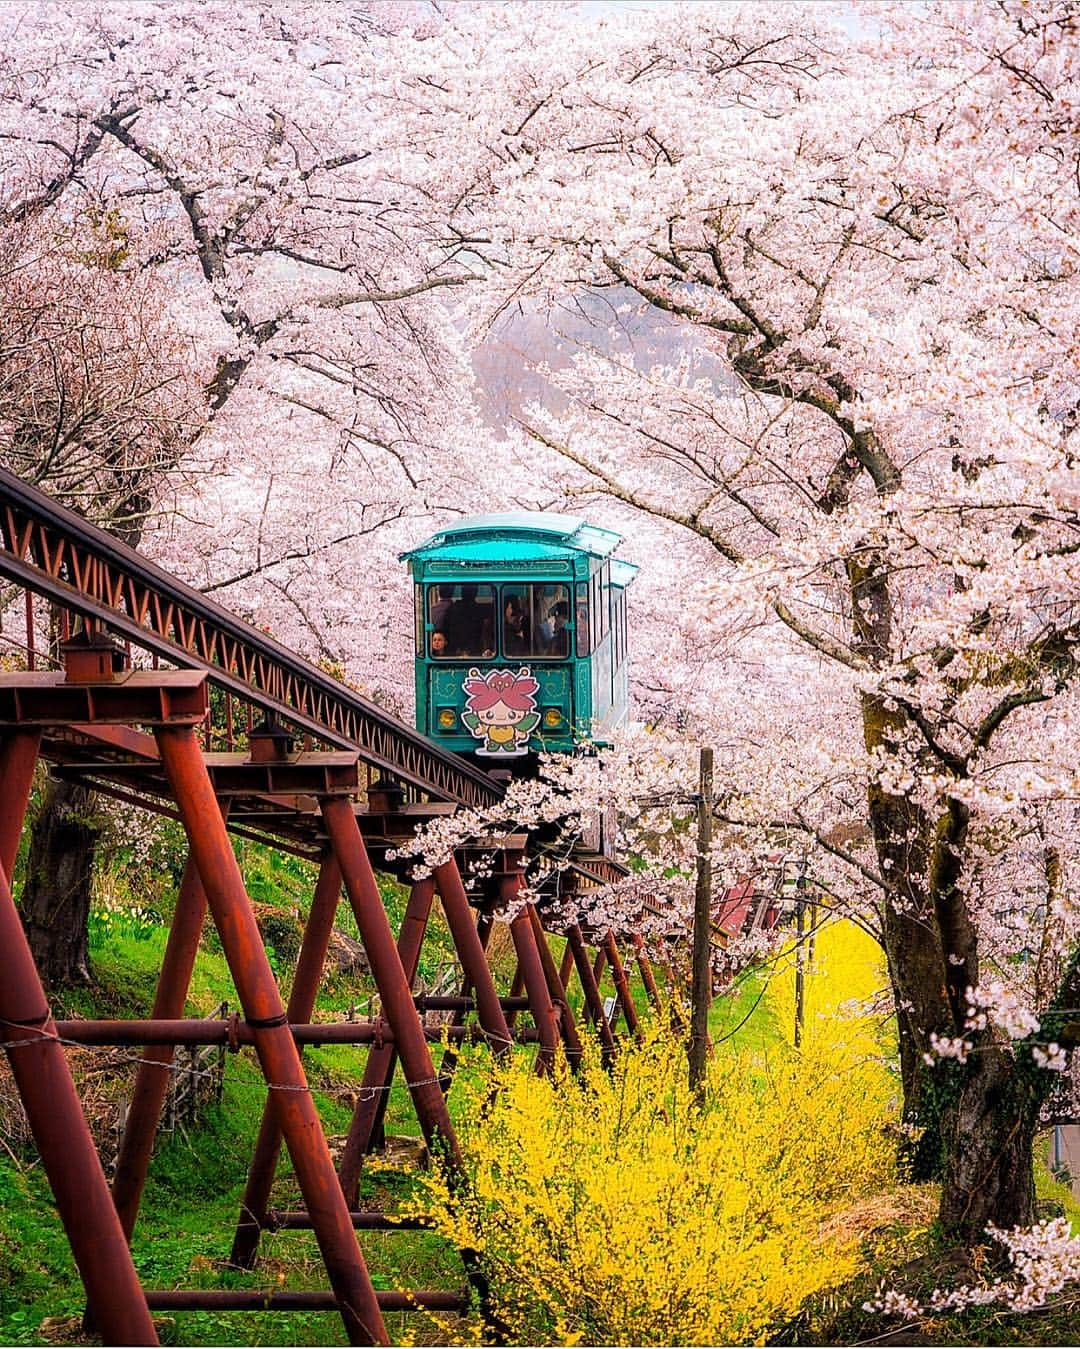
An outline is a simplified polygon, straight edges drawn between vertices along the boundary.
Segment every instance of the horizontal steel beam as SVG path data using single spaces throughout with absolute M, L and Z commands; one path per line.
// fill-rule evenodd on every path
M 245 754 L 205 753 L 203 756 L 216 796 L 251 795 L 270 799 L 286 798 L 279 802 L 283 811 L 296 811 L 291 799 L 300 796 L 311 799 L 311 815 L 316 813 L 316 797 L 324 795 L 355 795 L 361 791 L 358 755 L 354 750 L 333 753 L 296 754 L 284 762 L 253 762 Z M 64 772 L 70 776 L 106 774 L 120 782 L 149 775 L 165 789 L 165 771 L 156 756 L 126 760 L 70 757 L 62 758 Z M 0 687 L 0 708 L 3 691 Z
M 254 1034 L 246 1021 L 230 1020 L 70 1020 L 57 1022 L 57 1035 L 63 1041 L 88 1047 L 170 1045 L 241 1047 L 254 1044 Z M 347 1022 L 291 1024 L 289 1028 L 297 1045 L 359 1045 L 394 1042 L 393 1032 L 386 1023 Z M 423 1028 L 427 1040 L 439 1044 L 445 1035 L 453 1040 L 482 1041 L 485 1037 L 478 1026 L 441 1025 Z M 533 1038 L 529 1029 L 516 1032 L 518 1041 L 529 1043 Z
M 432 1224 L 422 1218 L 403 1218 L 377 1211 L 362 1211 L 352 1210 L 350 1215 L 355 1229 L 367 1231 L 406 1231 L 431 1230 Z M 304 1210 L 271 1210 L 267 1212 L 266 1229 L 271 1231 L 282 1230 L 311 1230 L 311 1216 Z
M 420 994 L 413 999 L 419 1011 L 467 1011 L 475 1009 L 476 1001 L 473 996 L 449 995 L 434 995 Z M 528 999 L 524 997 L 502 996 L 499 1001 L 504 1010 L 526 1010 L 528 1006 Z
M 93 684 L 67 682 L 63 672 L 20 672 L 0 674 L 0 724 L 50 727 L 90 721 L 125 724 L 198 725 L 205 718 L 208 705 L 206 672 L 191 670 L 172 671 L 132 671 L 112 681 Z
M 212 1311 L 216 1312 L 245 1311 L 335 1311 L 339 1308 L 334 1295 L 330 1290 L 293 1291 L 283 1290 L 148 1290 L 144 1291 L 150 1311 Z M 420 1311 L 461 1312 L 467 1309 L 470 1300 L 461 1294 L 439 1290 L 416 1290 L 409 1292 L 377 1291 L 378 1304 L 381 1311 Z

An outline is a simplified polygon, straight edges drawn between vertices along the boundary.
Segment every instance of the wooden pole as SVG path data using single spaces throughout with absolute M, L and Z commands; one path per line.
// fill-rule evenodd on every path
M 806 906 L 806 867 L 804 861 L 800 861 L 796 879 L 796 948 L 794 1044 L 796 1049 L 801 1048 L 805 1010 L 805 970 L 806 958 L 804 945 Z
M 708 1016 L 711 1000 L 711 958 L 712 894 L 711 855 L 713 804 L 713 749 L 704 747 L 700 749 L 699 788 L 697 807 L 697 861 L 692 956 L 691 1023 L 688 1049 L 690 1086 L 699 1091 L 703 1084 L 708 1046 Z

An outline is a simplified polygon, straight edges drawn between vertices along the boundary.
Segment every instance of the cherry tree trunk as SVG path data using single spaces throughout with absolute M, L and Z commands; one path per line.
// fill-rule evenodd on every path
M 896 888 L 884 901 L 882 912 L 882 936 L 896 1011 L 902 1088 L 904 1123 L 910 1127 L 912 1140 L 908 1155 L 913 1180 L 939 1179 L 942 1172 L 942 1147 L 938 1103 L 923 1055 L 930 1049 L 930 1033 L 954 1034 L 953 1017 L 947 994 L 941 936 L 926 888 L 928 822 L 914 803 L 871 785 L 868 791 L 869 817 L 881 871 Z M 868 747 L 874 747 L 878 727 L 870 725 L 867 736 Z M 869 712 L 868 699 L 863 712 Z
M 885 906 L 884 939 L 889 972 L 897 1014 L 897 1028 L 903 1103 L 903 1121 L 911 1130 L 911 1141 L 906 1155 L 914 1181 L 939 1180 L 943 1167 L 943 1146 L 940 1098 L 935 1088 L 934 1070 L 926 1065 L 922 1056 L 929 1048 L 929 1032 L 951 1033 L 951 1019 L 944 989 L 940 941 L 932 925 L 915 912 L 898 912 L 891 906 Z
M 51 988 L 89 981 L 88 926 L 94 857 L 101 830 L 94 813 L 92 794 L 81 785 L 49 778 L 42 805 L 32 825 L 25 881 L 20 899 L 20 909 L 28 940 L 44 982 Z
M 945 1239 L 971 1246 L 986 1243 L 988 1223 L 1003 1228 L 1031 1224 L 1034 1214 L 1033 1145 L 1041 1093 L 1026 1063 L 993 1043 L 987 1032 L 965 1032 L 962 998 L 950 997 L 950 952 L 956 962 L 957 932 L 944 933 L 942 913 L 949 920 L 954 895 L 938 893 L 944 871 L 931 865 L 934 824 L 914 802 L 871 785 L 867 799 L 879 865 L 894 887 L 883 905 L 883 938 L 897 1015 L 904 1123 L 912 1128 L 908 1159 L 913 1180 L 940 1180 L 942 1187 L 939 1216 Z M 964 1064 L 949 1059 L 926 1064 L 932 1033 L 952 1038 L 966 1033 L 975 1046 Z M 973 939 L 963 951 L 965 977 L 977 978 L 977 951 Z
M 969 1246 L 985 1243 L 988 1223 L 1001 1228 L 1033 1224 L 1035 1217 L 1033 1150 L 1038 1114 L 1038 1098 L 1029 1073 L 1006 1052 L 991 1045 L 979 1046 L 965 1065 L 943 1064 L 935 1071 L 952 1076 L 955 1089 L 942 1117 L 943 1167 L 940 1219 L 944 1235 Z

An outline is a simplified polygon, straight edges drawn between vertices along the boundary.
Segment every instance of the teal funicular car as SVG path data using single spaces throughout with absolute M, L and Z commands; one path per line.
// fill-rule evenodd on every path
M 568 751 L 587 743 L 601 744 L 627 713 L 628 689 L 626 590 L 638 568 L 611 557 L 622 537 L 573 517 L 544 513 L 505 513 L 472 517 L 448 526 L 400 558 L 408 563 L 415 585 L 415 675 L 417 728 L 440 745 L 463 754 L 475 754 L 491 769 L 501 760 L 518 772 L 538 750 Z

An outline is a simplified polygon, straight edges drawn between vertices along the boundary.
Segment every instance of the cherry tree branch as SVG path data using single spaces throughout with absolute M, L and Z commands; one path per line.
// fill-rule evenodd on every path
M 377 524 L 338 535 L 316 546 L 286 551 L 265 562 L 260 562 L 239 572 L 200 587 L 202 593 L 209 594 L 232 586 L 291 561 L 311 559 L 344 544 L 374 533 L 390 522 L 404 518 L 405 510 L 403 506 L 395 512 L 382 518 Z
M 678 511 L 642 497 L 626 488 L 605 470 L 574 452 L 569 446 L 556 442 L 535 427 L 515 418 L 516 423 L 546 447 L 566 458 L 603 483 L 606 494 L 657 518 L 676 524 L 706 540 L 728 561 L 737 567 L 746 561 L 741 553 L 715 530 L 693 515 Z M 799 619 L 782 599 L 774 595 L 769 601 L 770 607 L 783 624 L 820 653 L 854 670 L 867 673 L 873 668 L 871 663 L 842 643 Z
M 25 198 L 0 212 L 0 224 L 6 225 L 23 223 L 32 216 L 40 213 L 56 203 L 101 146 L 105 134 L 98 126 L 92 126 L 81 142 L 74 148 L 63 146 L 54 141 L 43 142 L 61 151 L 68 161 L 63 170 L 52 177 L 37 195 Z

